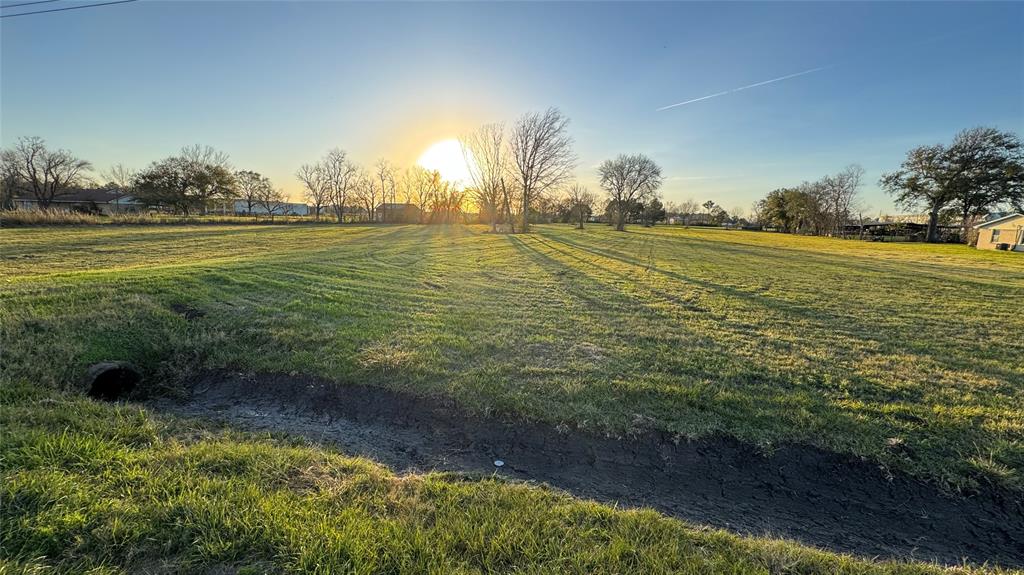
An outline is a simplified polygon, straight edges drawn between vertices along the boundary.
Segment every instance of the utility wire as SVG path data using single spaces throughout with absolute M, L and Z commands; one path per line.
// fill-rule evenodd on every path
M 59 0 L 37 0 L 35 1 L 18 3 L 14 4 L 0 5 L 0 9 L 4 9 L 22 6 L 54 2 Z
M 138 0 L 116 0 L 114 1 L 92 4 L 80 5 L 29 12 L 25 12 L 16 14 L 10 14 L 0 15 L 0 18 L 6 18 L 38 14 L 61 11 L 95 7 L 133 2 Z

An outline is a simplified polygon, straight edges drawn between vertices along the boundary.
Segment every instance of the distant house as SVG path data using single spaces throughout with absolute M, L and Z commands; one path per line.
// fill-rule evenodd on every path
M 68 211 L 108 215 L 118 213 L 136 213 L 144 210 L 146 206 L 130 195 L 120 190 L 95 188 L 97 189 L 77 189 L 55 197 L 49 204 L 49 210 Z M 14 197 L 13 203 L 16 209 L 30 211 L 40 210 L 40 203 L 35 196 L 22 194 Z
M 419 207 L 414 204 L 408 203 L 382 203 L 376 207 L 375 211 L 376 215 L 376 220 L 387 223 L 418 223 L 421 215 L 421 211 Z
M 975 225 L 974 228 L 977 232 L 976 248 L 981 249 L 995 249 L 1024 252 L 1024 214 L 1017 213 L 1008 215 Z

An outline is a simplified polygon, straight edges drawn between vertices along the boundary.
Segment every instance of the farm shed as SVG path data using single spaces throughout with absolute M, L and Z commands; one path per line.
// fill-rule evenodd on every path
M 382 203 L 376 207 L 375 211 L 377 220 L 388 223 L 415 223 L 419 221 L 421 216 L 421 211 L 419 207 L 414 204 L 408 203 Z
M 974 227 L 978 235 L 976 245 L 977 249 L 997 249 L 1024 252 L 1024 214 L 1017 213 L 1005 216 L 979 224 Z

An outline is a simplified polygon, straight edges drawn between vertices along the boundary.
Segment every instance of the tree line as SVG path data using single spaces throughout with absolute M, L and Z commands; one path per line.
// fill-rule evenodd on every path
M 195 145 L 183 148 L 180 153 L 154 162 L 142 170 L 135 171 L 119 164 L 100 174 L 101 187 L 128 195 L 147 207 L 170 209 L 183 214 L 205 213 L 214 201 L 243 200 L 251 212 L 257 205 L 270 215 L 283 212 L 287 203 L 283 190 L 274 187 L 268 178 L 250 170 L 233 170 L 226 154 L 208 146 Z M 0 209 L 13 209 L 15 196 L 26 195 L 34 199 L 41 210 L 48 211 L 55 201 L 83 187 L 97 185 L 90 172 L 94 166 L 65 149 L 50 150 L 41 137 L 22 137 L 11 148 L 0 151 Z
M 554 107 L 542 112 L 522 114 L 507 130 L 504 124 L 487 124 L 460 139 L 471 181 L 463 183 L 445 181 L 439 173 L 416 165 L 400 171 L 384 158 L 368 169 L 361 166 L 340 148 L 331 149 L 317 161 L 301 165 L 295 174 L 315 219 L 328 215 L 341 224 L 354 212 L 369 221 L 388 220 L 387 210 L 415 204 L 419 223 L 445 223 L 459 221 L 471 205 L 494 231 L 526 232 L 532 222 L 550 219 L 551 213 L 580 227 L 593 212 L 598 197 L 573 179 L 577 161 L 567 117 Z M 284 192 L 255 170 L 233 170 L 227 155 L 208 146 L 195 145 L 135 172 L 119 164 L 101 175 L 106 188 L 127 194 L 145 206 L 170 210 L 184 214 L 205 213 L 218 202 L 241 200 L 248 213 L 259 207 L 269 214 L 282 213 L 287 204 Z M 56 199 L 95 182 L 89 176 L 92 164 L 63 149 L 49 150 L 41 137 L 21 138 L 13 147 L 0 152 L 2 207 L 12 208 L 15 195 L 30 195 L 42 210 L 49 210 Z M 618 230 L 639 219 L 634 217 L 638 209 L 649 222 L 660 218 L 663 211 L 657 194 L 663 180 L 660 166 L 643 154 L 626 154 L 604 161 L 598 168 L 599 183 L 607 198 L 605 212 Z
M 1024 213 L 1024 148 L 1018 135 L 989 127 L 977 127 L 962 131 L 956 135 L 950 145 L 937 144 L 917 147 L 909 151 L 900 169 L 882 175 L 880 182 L 881 187 L 895 197 L 897 204 L 912 209 L 924 208 L 928 215 L 927 242 L 937 242 L 939 221 L 958 221 L 963 230 L 963 240 L 968 241 L 970 229 L 977 219 L 986 215 L 994 209 L 1005 207 Z
M 755 204 L 754 214 L 761 225 L 789 233 L 807 233 L 817 235 L 841 235 L 844 228 L 861 209 L 860 194 L 864 171 L 861 166 L 854 164 L 837 173 L 828 175 L 812 182 L 804 182 L 798 186 L 773 190 L 766 197 Z
M 938 144 L 915 147 L 909 151 L 899 169 L 883 174 L 879 182 L 880 187 L 895 199 L 897 205 L 906 210 L 925 210 L 927 217 L 926 242 L 938 242 L 940 224 L 954 222 L 961 228 L 961 240 L 969 243 L 973 224 L 991 212 L 1006 209 L 1024 212 L 1024 147 L 1017 135 L 990 127 L 977 127 L 958 132 L 950 145 Z M 785 232 L 841 236 L 845 227 L 862 222 L 863 205 L 859 194 L 864 172 L 859 165 L 851 165 L 841 172 L 793 187 L 773 190 L 753 207 L 759 224 Z
M 329 214 L 340 224 L 355 215 L 368 221 L 389 221 L 387 210 L 415 204 L 417 223 L 459 222 L 471 205 L 492 231 L 526 232 L 533 221 L 569 221 L 580 227 L 596 212 L 600 198 L 573 179 L 578 162 L 567 117 L 554 107 L 542 112 L 523 114 L 507 128 L 503 123 L 485 124 L 460 139 L 471 181 L 463 183 L 445 181 L 439 173 L 415 165 L 401 171 L 384 158 L 364 169 L 339 148 L 331 149 L 319 160 L 301 165 L 295 173 L 315 220 Z M 664 178 L 661 167 L 645 154 L 622 154 L 599 164 L 596 175 L 604 198 L 601 215 L 619 231 L 633 223 L 651 225 L 668 217 L 714 225 L 751 223 L 785 232 L 839 236 L 849 224 L 861 221 L 864 208 L 860 195 L 865 170 L 856 164 L 814 181 L 774 190 L 754 205 L 748 221 L 737 207 L 730 213 L 712 201 L 663 205 L 659 194 Z M 928 211 L 928 241 L 937 241 L 939 222 L 958 220 L 965 231 L 979 218 L 1000 207 L 1024 210 L 1024 149 L 1017 135 L 981 126 L 958 133 L 950 145 L 920 146 L 909 151 L 899 170 L 884 174 L 879 183 L 904 208 Z M 256 170 L 234 170 L 227 155 L 208 146 L 195 145 L 137 171 L 118 165 L 101 174 L 105 187 L 129 194 L 141 204 L 186 214 L 203 213 L 218 202 L 241 200 L 249 214 L 257 207 L 267 214 L 283 213 L 288 205 L 284 192 Z M 26 137 L 0 152 L 0 208 L 13 209 L 15 195 L 33 196 L 41 210 L 48 210 L 56 199 L 91 183 L 92 164 L 63 149 L 50 150 L 42 138 Z

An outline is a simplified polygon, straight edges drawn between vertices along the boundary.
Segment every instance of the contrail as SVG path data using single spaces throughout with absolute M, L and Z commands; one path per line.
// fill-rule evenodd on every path
M 809 74 L 827 69 L 832 67 L 832 65 L 828 65 L 807 70 L 764 81 L 732 89 L 693 99 L 686 101 L 673 104 L 659 108 L 655 111 L 663 111 L 668 109 L 693 103 L 733 93 L 800 76 Z

